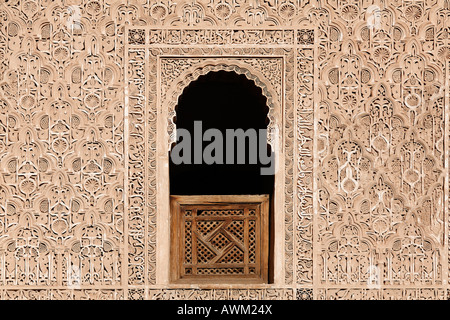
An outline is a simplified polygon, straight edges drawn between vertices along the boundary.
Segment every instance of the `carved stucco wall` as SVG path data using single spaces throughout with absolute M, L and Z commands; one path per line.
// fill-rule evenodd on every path
M 450 40 L 450 4 L 448 0 L 317 0 L 154 0 L 113 1 L 101 0 L 0 0 L 0 299 L 253 299 L 446 299 L 448 295 L 448 140 Z M 158 145 L 173 141 L 173 107 L 186 84 L 208 70 L 234 70 L 257 82 L 271 102 L 271 129 L 281 133 L 283 180 L 278 186 L 283 200 L 277 215 L 281 215 L 282 228 L 280 273 L 275 284 L 256 286 L 176 288 L 161 278 L 161 235 L 158 169 Z M 165 119 L 157 111 L 167 107 Z

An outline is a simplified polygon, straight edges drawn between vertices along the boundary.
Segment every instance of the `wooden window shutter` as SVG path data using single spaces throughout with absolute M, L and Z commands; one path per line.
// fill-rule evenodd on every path
M 238 196 L 171 196 L 172 227 L 171 242 L 171 269 L 173 282 L 198 283 L 268 283 L 269 217 L 269 195 L 240 195 Z

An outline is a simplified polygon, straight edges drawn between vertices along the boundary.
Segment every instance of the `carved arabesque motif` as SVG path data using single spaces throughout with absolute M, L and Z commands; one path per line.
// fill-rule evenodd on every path
M 211 299 L 310 299 L 445 299 L 448 295 L 448 145 L 448 123 L 450 55 L 450 3 L 446 0 L 251 0 L 143 0 L 126 2 L 115 0 L 13 0 L 0 3 L 0 275 L 0 299 Z M 159 59 L 162 55 L 181 62 L 184 56 L 204 56 L 246 58 L 250 69 L 263 69 L 263 63 L 276 60 L 268 56 L 283 57 L 284 89 L 274 89 L 272 100 L 285 99 L 285 169 L 284 194 L 285 241 L 283 286 L 259 289 L 177 289 L 157 288 L 156 267 L 157 224 L 156 137 Z M 167 71 L 164 76 L 184 86 L 186 79 L 176 78 L 179 70 Z M 260 73 L 275 87 L 277 72 L 268 71 Z
M 2 199 L 0 260 L 2 295 L 3 299 L 46 298 L 81 298 L 85 293 L 71 291 L 87 286 L 99 288 L 89 294 L 93 299 L 102 297 L 101 286 L 120 286 L 122 279 L 124 184 L 123 139 L 123 97 L 118 89 L 122 74 L 116 63 L 119 52 L 108 51 L 103 44 L 105 39 L 91 32 L 106 26 L 97 20 L 78 17 L 75 25 L 70 23 L 71 16 L 88 14 L 88 7 L 43 1 L 12 1 L 0 5 L 2 21 L 2 46 L 0 86 L 2 106 L 2 125 L 1 181 Z M 115 294 L 113 288 L 111 293 L 104 292 L 104 298 L 120 298 L 123 294 Z M 29 291 L 13 290 L 18 285 L 29 287 Z M 35 286 L 47 286 L 48 290 L 32 291 Z
M 379 11 L 378 26 L 365 26 L 359 30 L 361 39 L 341 41 L 342 52 L 333 51 L 329 43 L 323 43 L 323 52 L 330 52 L 331 61 L 324 58 L 319 78 L 321 100 L 319 104 L 317 122 L 319 130 L 317 160 L 321 168 L 316 177 L 318 185 L 317 227 L 320 256 L 320 283 L 325 286 L 332 284 L 341 285 L 374 286 L 378 288 L 388 285 L 443 285 L 444 262 L 442 256 L 445 243 L 444 215 L 445 167 L 444 150 L 445 124 L 443 91 L 445 83 L 441 68 L 426 55 L 416 40 L 404 41 L 406 33 L 416 34 L 416 23 L 422 13 L 415 18 L 409 17 L 409 29 L 400 19 L 397 25 L 393 25 L 393 8 L 387 6 Z M 407 13 L 420 8 L 409 6 Z M 355 48 L 361 48 L 362 52 L 355 55 Z

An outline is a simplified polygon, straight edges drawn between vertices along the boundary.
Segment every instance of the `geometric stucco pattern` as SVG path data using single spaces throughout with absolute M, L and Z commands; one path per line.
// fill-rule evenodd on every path
M 450 56 L 450 3 L 446 0 L 128 0 L 1 0 L 0 6 L 0 299 L 444 299 L 448 298 L 449 252 L 449 162 L 448 143 Z M 194 288 L 166 284 L 159 275 L 158 218 L 162 209 L 158 200 L 158 146 L 173 143 L 174 131 L 173 117 L 176 100 L 188 83 L 202 74 L 217 70 L 236 71 L 255 81 L 269 101 L 269 130 L 279 133 L 283 157 L 281 191 L 283 202 L 278 213 L 283 218 L 281 274 L 273 284 L 229 287 L 209 286 Z M 162 104 L 167 108 L 164 120 L 158 110 Z M 158 131 L 162 122 L 165 133 Z
M 289 64 L 294 64 L 294 51 L 290 48 L 251 48 L 246 51 L 240 48 L 230 49 L 192 48 L 183 48 L 182 52 L 177 46 L 162 49 L 149 45 L 149 47 L 134 44 L 128 46 L 127 50 L 133 58 L 128 60 L 130 76 L 127 80 L 132 92 L 137 92 L 129 97 L 136 99 L 130 99 L 129 110 L 136 118 L 149 119 L 146 127 L 144 121 L 141 125 L 148 128 L 148 138 L 144 138 L 145 131 L 130 133 L 130 142 L 131 150 L 142 150 L 129 155 L 130 162 L 139 161 L 138 169 L 142 166 L 149 168 L 144 174 L 134 170 L 134 166 L 129 166 L 129 177 L 136 175 L 141 182 L 132 181 L 143 186 L 153 186 L 144 191 L 142 196 L 146 195 L 149 202 L 149 208 L 138 206 L 129 215 L 129 221 L 142 218 L 149 231 L 146 235 L 141 233 L 138 241 L 136 236 L 129 240 L 142 248 L 141 260 L 136 258 L 137 252 L 129 252 L 129 261 L 137 261 L 131 264 L 133 270 L 139 270 L 139 273 L 132 273 L 133 277 L 129 278 L 130 284 L 139 285 L 156 285 L 156 252 L 155 233 L 158 229 L 155 213 L 158 212 L 155 197 L 156 182 L 155 178 L 157 167 L 152 164 L 157 163 L 155 148 L 157 137 L 154 126 L 149 122 L 157 117 L 157 100 L 161 103 L 167 111 L 168 132 L 169 140 L 163 142 L 167 149 L 173 138 L 175 107 L 177 99 L 189 82 L 201 75 L 211 71 L 225 70 L 243 74 L 260 86 L 263 92 L 268 98 L 269 118 L 274 118 L 275 108 L 270 106 L 281 104 L 283 62 Z M 285 271 L 286 283 L 293 283 L 293 228 L 294 222 L 293 211 L 294 201 L 292 193 L 294 164 L 291 156 L 285 159 L 286 182 L 284 187 L 285 199 L 284 211 L 285 219 L 285 255 L 286 265 L 291 267 Z M 285 113 L 283 117 L 288 118 L 282 131 L 289 132 L 290 137 L 285 140 L 287 150 L 293 155 L 293 105 L 294 87 L 286 88 Z M 151 87 L 157 88 L 156 77 L 152 77 L 153 70 L 161 76 L 160 93 L 151 91 Z M 149 35 L 153 31 L 140 28 L 130 30 L 131 37 L 138 30 L 142 30 L 144 35 Z M 138 188 L 133 187 L 129 194 L 130 198 L 139 198 Z M 293 82 L 293 66 L 285 74 L 287 81 Z M 280 297 L 285 297 L 285 290 L 270 290 L 279 293 Z M 154 58 L 144 59 L 148 49 Z M 145 95 L 149 96 L 147 109 L 144 105 Z M 149 82 L 148 86 L 135 86 L 133 85 Z M 148 76 L 141 70 L 151 70 Z M 229 56 L 224 60 L 219 57 L 223 55 Z M 145 36 L 140 44 L 145 44 Z M 143 253 L 147 251 L 147 260 Z M 157 62 L 159 57 L 160 72 Z M 177 76 L 170 75 L 176 71 Z M 290 61 L 285 62 L 283 56 Z M 267 82 L 259 82 L 261 78 Z

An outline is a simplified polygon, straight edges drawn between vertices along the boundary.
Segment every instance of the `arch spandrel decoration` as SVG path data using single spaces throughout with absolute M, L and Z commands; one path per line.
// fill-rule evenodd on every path
M 269 107 L 268 116 L 269 121 L 268 128 L 268 142 L 274 150 L 282 140 L 283 118 L 283 102 L 282 98 L 283 86 L 283 57 L 234 57 L 226 58 L 205 56 L 201 58 L 171 57 L 169 58 L 161 57 L 161 68 L 164 72 L 161 76 L 161 102 L 163 106 L 163 110 L 168 110 L 168 114 L 169 126 L 168 124 L 169 147 L 176 142 L 176 126 L 173 122 L 176 113 L 175 109 L 178 103 L 179 98 L 186 87 L 201 76 L 213 71 L 232 71 L 245 76 L 256 84 L 262 90 L 262 94 L 267 98 L 267 106 Z M 169 69 L 176 69 L 177 73 L 176 78 L 171 79 Z

